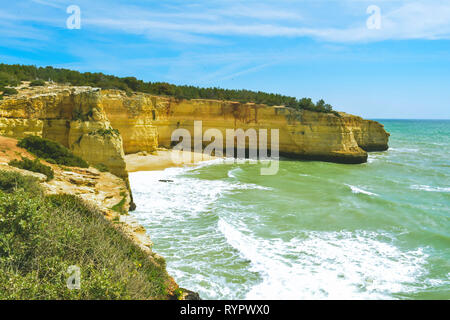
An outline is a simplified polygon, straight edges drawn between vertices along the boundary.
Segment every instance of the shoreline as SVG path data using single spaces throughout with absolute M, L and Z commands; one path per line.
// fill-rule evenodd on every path
M 187 165 L 192 166 L 204 161 L 220 159 L 221 158 L 200 153 L 196 153 L 191 151 L 175 151 L 177 150 L 159 148 L 155 153 L 139 152 L 125 155 L 126 169 L 127 173 L 143 171 L 160 171 L 173 167 L 181 167 Z M 178 157 L 185 159 L 190 159 L 190 161 L 185 161 L 181 163 L 176 163 L 171 159 L 175 159 Z

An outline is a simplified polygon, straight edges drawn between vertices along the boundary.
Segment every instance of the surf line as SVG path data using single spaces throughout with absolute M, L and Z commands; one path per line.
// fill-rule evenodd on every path
M 181 153 L 177 152 L 171 153 L 172 161 L 176 164 L 191 163 L 191 152 L 194 151 L 194 161 L 198 162 L 203 160 L 203 155 L 220 157 L 224 157 L 224 149 L 226 152 L 226 158 L 224 162 L 229 164 L 238 163 L 245 163 L 246 151 L 248 151 L 248 156 L 250 163 L 264 163 L 270 166 L 260 168 L 260 175 L 273 175 L 277 174 L 279 167 L 279 129 L 271 129 L 268 137 L 268 129 L 259 129 L 259 133 L 253 128 L 248 128 L 245 132 L 242 128 L 226 129 L 208 128 L 203 134 L 203 125 L 201 120 L 194 121 L 193 131 L 194 139 L 191 134 L 192 129 L 180 128 L 175 129 L 171 135 L 171 144 L 179 143 L 173 146 L 173 151 L 184 151 Z M 209 143 L 203 150 L 203 144 Z M 225 145 L 224 140 L 223 130 L 225 133 Z M 270 141 L 270 149 L 267 143 Z M 248 137 L 248 144 L 246 141 Z M 270 150 L 270 157 L 268 154 Z

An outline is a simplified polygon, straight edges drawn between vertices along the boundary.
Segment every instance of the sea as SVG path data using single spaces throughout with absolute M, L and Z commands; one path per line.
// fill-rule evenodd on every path
M 354 165 L 281 159 L 278 173 L 272 176 L 260 175 L 260 169 L 264 164 L 229 164 L 217 159 L 193 166 L 170 168 L 160 171 L 136 172 L 130 174 L 130 181 L 137 208 L 132 214 L 145 227 L 154 243 L 153 250 L 166 258 L 168 271 L 180 286 L 198 292 L 202 299 L 450 299 L 450 120 L 379 120 L 390 134 L 389 151 L 369 153 L 368 163 Z

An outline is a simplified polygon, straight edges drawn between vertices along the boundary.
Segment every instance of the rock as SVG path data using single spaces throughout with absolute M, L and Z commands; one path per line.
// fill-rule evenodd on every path
M 141 152 L 141 155 L 154 152 L 160 147 L 171 148 L 171 133 L 178 128 L 184 128 L 190 131 L 192 137 L 194 120 L 203 120 L 203 132 L 211 128 L 219 129 L 225 138 L 227 129 L 240 128 L 245 129 L 279 129 L 279 139 L 280 154 L 288 157 L 350 163 L 361 163 L 367 160 L 367 151 L 387 150 L 389 135 L 378 122 L 343 113 L 336 114 L 307 111 L 297 111 L 282 106 L 272 107 L 262 105 L 212 100 L 182 100 L 139 93 L 128 96 L 121 90 L 98 90 L 88 87 L 53 86 L 32 91 L 21 90 L 17 96 L 0 101 L 0 134 L 19 137 L 29 134 L 41 135 L 60 142 L 92 164 L 104 163 L 116 175 L 126 178 L 124 154 Z M 119 129 L 120 134 L 108 136 L 91 134 L 101 129 L 106 130 Z
M 184 300 L 202 300 L 197 292 L 195 292 L 182 288 L 181 288 L 184 294 L 183 299 Z

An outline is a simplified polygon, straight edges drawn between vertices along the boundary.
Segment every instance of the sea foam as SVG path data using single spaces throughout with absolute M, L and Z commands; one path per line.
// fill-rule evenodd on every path
M 352 185 L 346 184 L 350 189 L 351 189 L 352 193 L 358 194 L 359 193 L 368 195 L 373 196 L 378 196 L 377 194 L 364 190 L 358 187 Z
M 383 235 L 376 232 L 359 231 L 355 232 L 307 232 L 305 238 L 295 238 L 287 242 L 280 239 L 261 239 L 240 230 L 221 218 L 218 226 L 230 245 L 236 249 L 242 257 L 251 261 L 252 271 L 260 273 L 263 279 L 260 283 L 250 288 L 246 296 L 247 299 L 381 299 L 392 298 L 392 293 L 411 291 L 415 289 L 410 285 L 417 281 L 418 277 L 426 274 L 425 265 L 427 256 L 421 248 L 411 251 L 403 251 L 393 245 L 379 240 Z

